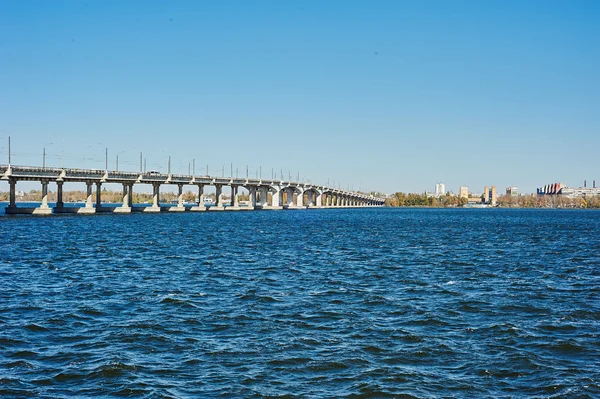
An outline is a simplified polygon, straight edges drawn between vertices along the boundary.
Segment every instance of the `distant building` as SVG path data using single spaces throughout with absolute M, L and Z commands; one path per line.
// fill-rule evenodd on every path
M 518 187 L 512 186 L 506 188 L 506 194 L 507 196 L 516 197 L 518 196 Z
M 497 204 L 497 191 L 496 186 L 491 186 L 491 189 L 489 186 L 485 186 L 483 196 L 483 202 L 492 206 L 496 206 Z
M 537 189 L 537 195 L 559 195 L 571 198 L 598 196 L 600 195 L 600 188 L 596 188 L 596 182 L 594 179 L 593 182 L 592 187 L 587 187 L 587 181 L 584 180 L 583 187 L 573 188 L 568 187 L 565 183 L 556 183 L 548 184 L 544 186 Z
M 600 195 L 600 188 L 597 189 L 595 179 L 591 188 L 587 186 L 586 181 L 584 181 L 584 186 L 577 188 L 570 188 L 566 187 L 562 187 L 559 194 L 571 198 L 596 196 Z
M 443 183 L 439 183 L 435 185 L 435 195 L 438 196 L 438 197 L 446 194 L 445 184 Z
M 459 192 L 459 197 L 462 198 L 467 198 L 468 200 L 468 194 L 469 194 L 467 186 L 461 186 Z
M 537 189 L 537 194 L 540 195 L 558 195 L 560 194 L 562 189 L 566 187 L 566 183 L 551 183 Z

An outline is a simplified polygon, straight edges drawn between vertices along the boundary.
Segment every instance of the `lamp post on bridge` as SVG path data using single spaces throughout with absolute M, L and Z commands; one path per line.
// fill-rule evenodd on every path
M 51 142 L 49 143 L 44 144 L 43 153 L 43 169 L 45 170 L 46 151 L 46 146 L 52 145 L 53 143 Z
M 116 158 L 116 172 L 120 171 L 119 170 L 119 154 L 120 154 L 126 151 L 121 151 L 117 153 Z

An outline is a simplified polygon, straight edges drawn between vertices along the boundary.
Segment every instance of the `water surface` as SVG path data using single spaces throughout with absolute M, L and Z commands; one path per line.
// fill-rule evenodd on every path
M 139 397 L 156 398 L 231 397 L 393 397 L 406 398 L 463 397 L 600 397 L 600 361 L 600 211 L 465 209 L 342 209 L 328 210 L 31 217 L 0 216 L 0 397 Z

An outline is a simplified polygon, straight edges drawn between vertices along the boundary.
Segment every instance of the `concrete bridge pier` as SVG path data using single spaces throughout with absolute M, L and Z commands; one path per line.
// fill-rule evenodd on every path
M 9 203 L 8 208 L 16 208 L 16 180 L 10 178 L 9 183 Z
M 274 186 L 271 200 L 271 205 L 269 209 L 278 210 L 284 209 L 283 208 L 282 203 L 282 191 L 280 187 L 278 186 Z
M 160 184 L 158 183 L 154 183 L 152 184 L 153 188 L 152 205 L 148 207 L 143 208 L 145 213 L 146 212 L 159 212 L 161 211 L 160 206 Z
M 216 205 L 206 208 L 210 211 L 222 211 L 225 209 L 223 201 L 223 197 L 222 190 L 223 185 L 221 184 L 215 184 L 215 191 L 216 189 L 215 195 Z
M 258 187 L 257 192 L 258 190 L 258 194 L 257 203 L 256 207 L 262 209 L 267 209 L 268 207 L 268 189 L 265 187 Z
M 65 182 L 59 181 L 57 183 L 57 198 L 56 205 L 55 209 L 64 207 L 63 196 L 63 183 Z
M 293 206 L 293 196 L 294 192 L 293 189 L 289 188 L 285 188 L 284 191 L 286 195 L 286 207 L 289 208 Z
M 224 209 L 231 211 L 236 211 L 242 209 L 239 207 L 238 190 L 238 186 L 236 185 L 231 185 L 231 196 L 229 204 L 229 206 Z
M 84 213 L 95 213 L 95 210 L 93 206 L 92 193 L 92 187 L 93 183 L 92 182 L 88 182 L 86 183 L 87 193 L 85 207 L 83 212 L 81 211 L 79 212 Z
M 102 183 L 101 182 L 97 182 L 96 185 L 96 209 L 100 208 L 101 206 L 101 187 Z
M 123 185 L 122 206 L 118 207 L 114 209 L 114 212 L 119 213 L 131 213 L 132 203 L 132 194 L 133 184 L 125 183 L 123 183 Z
M 173 207 L 173 206 L 166 208 L 171 212 L 181 212 L 185 211 L 185 207 L 183 205 L 183 184 L 178 184 L 178 195 L 177 200 L 178 198 L 177 206 Z
M 296 206 L 300 208 L 304 207 L 304 190 L 300 189 L 299 188 L 299 193 L 298 193 L 296 202 Z
M 257 205 L 256 187 L 250 187 L 248 188 L 249 194 L 249 205 L 250 209 L 256 209 Z
M 322 206 L 322 193 L 317 193 L 316 198 L 316 207 L 321 208 Z
M 193 211 L 205 211 L 206 209 L 205 205 L 204 204 L 204 185 L 202 184 L 198 184 L 198 201 L 197 206 L 191 207 L 190 210 Z
M 49 181 L 47 180 L 43 180 L 41 181 L 42 187 L 42 192 L 41 205 L 37 208 L 33 209 L 33 214 L 40 215 L 47 215 L 52 214 L 52 210 L 48 205 L 48 187 Z
M 48 180 L 42 180 L 42 201 L 40 207 L 38 208 L 38 212 L 33 212 L 38 214 L 45 213 L 43 214 L 49 213 L 47 214 L 51 213 L 51 210 L 48 205 L 48 184 L 49 184 Z

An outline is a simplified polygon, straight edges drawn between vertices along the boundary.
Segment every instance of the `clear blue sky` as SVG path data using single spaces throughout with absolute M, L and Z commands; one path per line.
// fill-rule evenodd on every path
M 232 162 L 242 176 L 248 164 L 252 175 L 262 166 L 263 176 L 270 177 L 272 168 L 321 184 L 339 182 L 345 188 L 414 192 L 431 191 L 436 182 L 443 182 L 456 193 L 462 184 L 480 193 L 484 185 L 497 185 L 501 193 L 507 185 L 517 185 L 524 193 L 556 180 L 578 187 L 584 179 L 600 181 L 600 1 L 340 1 L 0 1 L 0 163 L 7 163 L 7 136 L 12 136 L 13 164 L 41 164 L 43 145 L 47 143 L 47 165 L 60 166 L 63 152 L 65 167 L 104 167 L 104 147 L 108 147 L 111 168 L 119 151 L 120 169 L 138 170 L 140 150 L 147 159 L 147 168 L 165 171 L 170 153 L 174 172 L 187 173 L 190 161 L 195 157 L 198 175 L 209 165 L 210 173 L 220 175 L 223 165 L 227 175 Z

